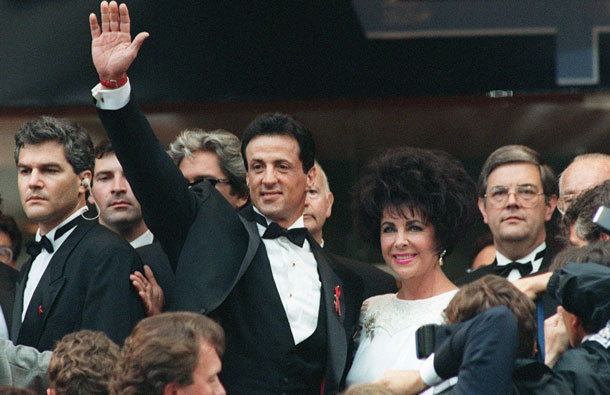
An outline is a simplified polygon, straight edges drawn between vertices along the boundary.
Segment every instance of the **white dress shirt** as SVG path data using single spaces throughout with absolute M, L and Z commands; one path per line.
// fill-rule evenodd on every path
M 289 241 L 284 235 L 276 239 L 262 239 L 268 255 L 274 280 L 289 322 L 295 344 L 302 342 L 312 335 L 317 326 L 321 292 L 321 284 L 317 268 L 317 263 L 311 249 L 309 242 L 305 240 L 302 248 Z M 287 229 L 305 227 L 302 216 Z M 267 228 L 257 223 L 259 234 L 261 238 Z M 268 224 L 273 222 L 264 217 Z M 256 212 L 262 215 L 255 207 Z
M 132 241 L 131 240 L 130 244 L 134 249 L 147 245 L 152 244 L 154 240 L 154 236 L 150 230 L 148 230 Z
M 23 297 L 23 307 L 21 320 L 24 320 L 29 304 L 41 278 L 46 270 L 53 256 L 72 232 L 77 225 L 67 231 L 56 240 L 54 238 L 56 231 L 62 226 L 88 210 L 86 206 L 79 209 L 50 231 L 45 235 L 49 240 L 53 246 L 54 252 L 50 253 L 43 248 L 38 256 L 33 261 L 27 276 L 27 280 Z M 38 229 L 35 238 L 36 241 L 40 241 L 42 237 L 40 233 L 40 229 Z
M 516 262 L 524 263 L 531 262 L 532 266 L 532 273 L 536 273 L 540 268 L 544 257 L 540 257 L 539 259 L 535 260 L 534 259 L 538 253 L 546 248 L 546 243 L 544 242 L 534 249 L 531 253 L 520 259 L 517 259 Z M 498 266 L 503 266 L 507 265 L 512 262 L 509 258 L 505 257 L 504 255 L 497 251 L 496 252 L 496 260 Z M 507 278 L 511 282 L 516 280 L 522 277 L 518 269 L 512 269 Z

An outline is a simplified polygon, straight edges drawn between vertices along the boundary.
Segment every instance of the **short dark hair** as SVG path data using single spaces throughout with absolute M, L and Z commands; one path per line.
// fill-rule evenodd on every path
M 24 123 L 15 135 L 15 143 L 14 160 L 17 165 L 19 162 L 19 157 L 20 149 L 26 144 L 36 145 L 50 141 L 55 141 L 63 145 L 65 156 L 73 170 L 77 175 L 86 170 L 93 172 L 94 166 L 93 144 L 87 131 L 72 120 L 61 119 L 45 116 L 41 116 L 33 121 Z
M 610 240 L 599 240 L 582 247 L 572 246 L 564 248 L 553 258 L 553 262 L 549 269 L 550 273 L 557 269 L 565 267 L 569 263 L 595 263 L 610 267 Z
M 3 232 L 7 234 L 11 240 L 12 245 L 11 248 L 13 255 L 13 260 L 16 261 L 18 257 L 21 250 L 22 242 L 22 234 L 13 217 L 2 213 L 0 216 L 0 232 Z
M 355 186 L 353 197 L 353 212 L 356 228 L 363 239 L 379 249 L 380 245 L 380 227 L 384 209 L 405 207 L 419 212 L 425 221 L 430 223 L 434 226 L 439 252 L 444 249 L 449 253 L 470 227 L 473 222 L 476 208 L 476 188 L 474 182 L 457 159 L 445 152 L 411 147 L 401 147 L 388 150 L 368 165 L 363 175 Z
M 193 383 L 193 373 L 198 363 L 199 354 L 202 340 L 213 346 L 220 358 L 224 351 L 224 333 L 221 327 L 211 319 L 201 314 L 189 312 L 170 312 L 146 318 L 139 322 L 125 342 L 113 381 L 112 387 L 114 392 L 127 395 L 162 395 L 166 385 L 173 382 L 181 386 L 186 386 Z
M 499 148 L 490 154 L 484 163 L 478 179 L 477 185 L 479 196 L 484 197 L 486 193 L 488 178 L 492 171 L 502 165 L 514 163 L 529 163 L 538 167 L 542 186 L 546 202 L 550 196 L 557 194 L 557 182 L 553 171 L 549 166 L 545 164 L 541 155 L 533 149 L 523 145 L 507 145 Z
M 246 173 L 243 160 L 240 154 L 241 144 L 239 138 L 232 133 L 222 129 L 208 131 L 197 128 L 184 129 L 175 140 L 170 145 L 168 153 L 178 167 L 184 158 L 193 156 L 193 152 L 202 151 L 214 153 L 218 159 L 219 166 L 224 174 L 229 178 L 230 192 L 233 196 L 243 197 L 248 196 L 249 192 L 246 182 Z
M 110 384 L 120 353 L 120 348 L 102 332 L 87 330 L 83 330 L 68 334 L 56 343 L 49 365 L 48 374 L 51 388 L 55 390 L 58 395 L 67 395 L 90 394 L 105 395 L 110 394 Z
M 447 324 L 453 324 L 471 319 L 483 311 L 496 306 L 505 306 L 513 312 L 517 321 L 519 336 L 519 345 L 516 357 L 523 358 L 531 358 L 534 352 L 534 346 L 537 330 L 535 310 L 535 305 L 529 298 L 506 279 L 496 275 L 486 275 L 477 280 L 461 287 L 460 291 L 456 294 L 444 311 Z
M 561 233 L 563 237 L 569 237 L 570 227 L 575 224 L 575 231 L 579 238 L 589 243 L 599 239 L 602 232 L 598 226 L 591 220 L 599 206 L 610 206 L 610 179 L 584 192 L 576 198 L 568 208 L 561 221 Z
M 108 139 L 102 139 L 94 148 L 94 155 L 96 159 L 100 159 L 104 157 L 105 155 L 110 154 L 114 154 L 114 149 L 112 145 Z
M 281 135 L 293 137 L 297 141 L 299 148 L 299 157 L 302 163 L 303 170 L 306 174 L 314 165 L 315 151 L 315 144 L 311 132 L 302 124 L 289 115 L 280 113 L 265 113 L 260 115 L 248 125 L 243 138 L 241 150 L 246 170 L 248 169 L 248 164 L 246 156 L 246 147 L 253 138 L 263 135 Z

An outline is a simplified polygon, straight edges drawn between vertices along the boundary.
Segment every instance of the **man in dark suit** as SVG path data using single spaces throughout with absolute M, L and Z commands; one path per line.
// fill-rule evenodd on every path
M 145 118 L 131 98 L 126 72 L 147 34 L 142 32 L 131 42 L 128 11 L 125 4 L 109 3 L 101 2 L 102 28 L 91 14 L 92 56 L 102 84 L 93 89 L 101 118 L 136 196 L 141 204 L 146 222 L 162 244 L 176 270 L 176 286 L 172 308 L 209 314 L 218 319 L 226 331 L 227 350 L 223 358 L 222 381 L 230 394 L 305 393 L 332 393 L 338 390 L 348 362 L 348 344 L 355 329 L 362 297 L 362 282 L 348 270 L 339 277 L 334 270 L 335 265 L 303 227 L 303 210 L 306 193 L 315 178 L 313 138 L 308 130 L 289 116 L 281 114 L 266 114 L 252 122 L 245 133 L 242 149 L 252 203 L 237 213 L 215 187 L 205 181 L 189 189 L 183 176 L 163 150 Z
M 19 272 L 8 265 L 0 264 L 0 305 L 3 314 L 0 318 L 0 339 L 9 339 L 9 335 L 12 322 L 12 315 L 15 292 L 15 285 L 19 276 Z
M 308 191 L 306 197 L 303 217 L 305 226 L 321 247 L 324 247 L 323 228 L 326 221 L 332 214 L 332 208 L 334 201 L 334 196 L 332 192 L 326 174 L 320 165 L 316 160 L 315 164 L 316 170 L 316 175 L 314 183 Z M 333 258 L 342 265 L 353 271 L 362 279 L 364 287 L 364 298 L 387 293 L 394 293 L 398 291 L 397 282 L 390 274 L 386 273 L 370 264 L 351 259 L 334 254 L 331 254 Z
M 497 149 L 488 157 L 484 164 L 478 180 L 479 205 L 484 221 L 490 228 L 496 250 L 496 260 L 490 265 L 481 267 L 465 276 L 458 284 L 468 283 L 488 274 L 496 274 L 513 281 L 530 274 L 546 272 L 552 261 L 552 252 L 547 248 L 545 223 L 550 220 L 556 205 L 556 196 L 557 186 L 553 172 L 549 166 L 544 163 L 540 154 L 528 147 L 520 145 L 507 145 Z
M 146 298 L 146 290 L 140 287 L 142 275 L 132 275 L 132 280 L 140 293 L 148 315 L 160 313 L 163 300 L 170 301 L 172 296 L 174 283 L 174 274 L 167 257 L 160 245 L 146 225 L 142 216 L 141 207 L 134 195 L 111 145 L 108 140 L 104 140 L 97 144 L 94 150 L 95 156 L 95 168 L 91 193 L 99 212 L 99 222 L 125 239 L 138 253 L 144 265 L 149 267 L 151 271 L 144 270 L 151 278 L 156 280 L 162 290 L 155 295 L 161 299 L 158 307 Z
M 30 345 L 42 351 L 52 349 L 55 342 L 68 333 L 83 329 L 101 330 L 120 345 L 143 314 L 136 290 L 130 286 L 129 274 L 142 265 L 132 247 L 117 235 L 94 221 L 86 219 L 85 195 L 91 179 L 93 166 L 93 146 L 86 131 L 73 122 L 46 117 L 41 117 L 34 121 L 24 124 L 16 134 L 15 159 L 18 171 L 18 187 L 23 208 L 28 218 L 39 225 L 35 242 L 30 244 L 28 250 L 32 257 L 22 268 L 16 290 L 11 331 L 11 339 L 17 344 Z

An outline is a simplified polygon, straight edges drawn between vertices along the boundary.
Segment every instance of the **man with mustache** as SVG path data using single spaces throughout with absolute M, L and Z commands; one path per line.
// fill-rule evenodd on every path
M 68 333 L 84 329 L 104 331 L 113 341 L 121 344 L 136 323 L 144 314 L 137 292 L 127 279 L 134 270 L 141 270 L 141 264 L 135 251 L 120 237 L 87 216 L 85 195 L 90 183 L 94 164 L 93 145 L 87 132 L 74 122 L 45 117 L 23 124 L 15 136 L 16 147 L 14 155 L 18 173 L 18 188 L 23 208 L 28 218 L 39 225 L 35 243 L 28 243 L 28 253 L 32 256 L 23 267 L 17 284 L 10 339 L 16 343 L 32 346 L 41 351 L 52 349 L 55 342 Z
M 160 245 L 146 225 L 143 218 L 140 204 L 134 195 L 128 182 L 123 173 L 123 169 L 116 156 L 113 148 L 108 140 L 102 140 L 95 148 L 95 168 L 91 193 L 97 205 L 99 212 L 99 223 L 105 226 L 121 236 L 135 248 L 144 264 L 148 266 L 144 274 L 163 290 L 149 286 L 138 287 L 144 282 L 145 278 L 142 274 L 131 278 L 141 294 L 146 310 L 149 315 L 160 313 L 165 302 L 170 302 L 173 290 L 174 275 L 167 257 Z

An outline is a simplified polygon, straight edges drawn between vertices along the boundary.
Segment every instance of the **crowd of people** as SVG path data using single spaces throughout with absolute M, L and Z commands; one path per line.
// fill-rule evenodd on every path
M 402 393 L 507 394 L 604 394 L 610 386 L 610 230 L 592 220 L 599 207 L 610 207 L 610 155 L 581 154 L 557 177 L 538 152 L 521 145 L 502 146 L 488 155 L 476 184 L 457 159 L 442 151 L 410 147 L 391 148 L 370 162 L 353 189 L 353 218 L 362 239 L 378 250 L 392 275 L 368 264 L 332 254 L 324 248 L 323 226 L 332 213 L 334 199 L 327 176 L 316 159 L 314 137 L 304 125 L 285 113 L 263 113 L 248 125 L 241 140 L 226 130 L 184 129 L 165 152 L 137 103 L 127 73 L 149 33 L 130 34 L 131 21 L 126 4 L 101 2 L 101 22 L 91 13 L 92 59 L 101 82 L 91 90 L 108 139 L 94 146 L 87 132 L 74 122 L 45 116 L 24 124 L 15 135 L 15 158 L 21 202 L 28 219 L 39 225 L 34 240 L 26 244 L 29 258 L 18 273 L 14 267 L 22 237 L 12 221 L 0 216 L 0 307 L 0 393 L 87 394 L 369 394 Z M 444 261 L 472 229 L 478 209 L 489 229 L 486 253 L 464 277 L 451 281 L 444 272 Z M 555 250 L 545 227 L 557 207 L 565 250 Z

